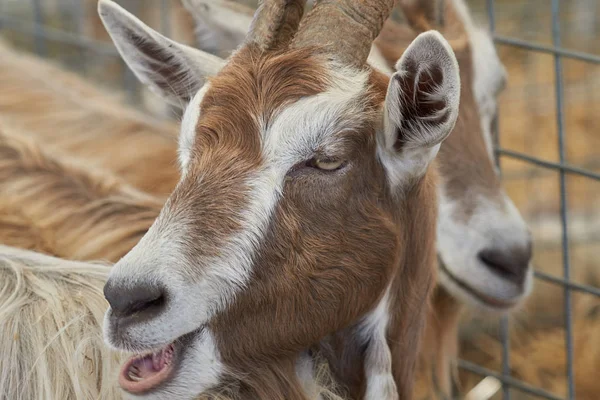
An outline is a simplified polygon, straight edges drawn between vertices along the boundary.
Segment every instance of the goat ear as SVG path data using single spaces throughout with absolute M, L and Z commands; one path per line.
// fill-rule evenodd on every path
M 396 165 L 393 169 L 400 169 L 394 173 L 412 177 L 422 176 L 439 149 L 441 143 L 450 133 L 454 127 L 458 114 L 460 94 L 460 81 L 458 64 L 453 52 L 446 40 L 436 30 L 421 34 L 412 42 L 396 65 L 396 72 L 391 77 L 385 102 L 385 113 L 384 146 L 389 159 L 401 162 L 402 167 Z
M 195 35 L 198 48 L 213 54 L 223 57 L 227 57 L 242 44 L 248 32 L 253 17 L 254 11 L 249 7 L 226 0 L 182 0 L 183 5 L 192 16 L 195 23 Z
M 99 0 L 98 11 L 101 19 L 119 52 L 127 64 L 142 83 L 174 105 L 181 106 L 182 102 L 188 102 L 204 84 L 207 77 L 215 75 L 225 62 L 216 56 L 189 47 L 170 40 L 147 26 L 134 16 L 110 0 Z

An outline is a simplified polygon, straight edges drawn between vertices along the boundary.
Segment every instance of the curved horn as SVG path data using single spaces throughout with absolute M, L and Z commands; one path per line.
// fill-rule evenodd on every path
M 394 5 L 394 0 L 322 0 L 318 2 L 304 20 L 292 44 L 295 47 L 318 46 L 330 54 L 334 54 L 336 59 L 344 63 L 360 67 L 364 66 L 370 51 L 371 45 L 380 32 L 384 22 L 389 16 Z
M 263 50 L 269 50 L 283 47 L 288 44 L 298 29 L 299 24 L 303 14 L 306 0 L 263 0 L 255 13 L 246 39 L 246 43 L 253 43 L 259 46 Z

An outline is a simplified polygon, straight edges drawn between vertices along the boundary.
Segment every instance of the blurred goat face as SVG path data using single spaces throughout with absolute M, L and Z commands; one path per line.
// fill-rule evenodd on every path
M 111 306 L 105 317 L 105 339 L 116 348 L 145 353 L 126 362 L 120 377 L 121 386 L 130 393 L 158 398 L 167 394 L 188 398 L 218 384 L 236 361 L 278 351 L 283 340 L 307 346 L 353 322 L 372 309 L 385 291 L 402 252 L 402 205 L 404 197 L 424 178 L 427 168 L 455 124 L 460 86 L 456 61 L 446 41 L 437 33 L 422 34 L 405 53 L 389 83 L 386 78 L 370 70 L 337 64 L 307 48 L 279 51 L 264 51 L 251 43 L 245 46 L 205 85 L 206 65 L 219 65 L 214 57 L 169 41 L 111 2 L 100 1 L 99 11 L 118 49 L 140 79 L 164 95 L 189 101 L 183 118 L 180 142 L 181 180 L 148 233 L 133 250 L 114 266 L 104 292 Z M 183 93 L 191 87 L 196 92 L 189 100 Z M 433 200 L 422 207 L 436 207 Z
M 494 156 L 492 146 L 492 132 L 496 115 L 496 97 L 504 85 L 505 71 L 495 51 L 493 43 L 487 33 L 471 25 L 468 16 L 464 16 L 469 40 L 468 48 L 456 53 L 461 69 L 462 88 L 459 117 L 454 132 L 441 149 L 439 157 L 442 184 L 439 191 L 440 203 L 438 226 L 438 251 L 440 262 L 440 281 L 450 292 L 469 303 L 473 303 L 495 310 L 508 310 L 519 304 L 528 294 L 532 288 L 531 247 L 531 238 L 527 227 L 515 206 L 502 189 L 494 164 Z

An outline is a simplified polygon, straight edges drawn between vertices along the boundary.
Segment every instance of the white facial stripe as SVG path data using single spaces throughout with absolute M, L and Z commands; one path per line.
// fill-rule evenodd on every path
M 342 106 L 363 91 L 366 74 L 361 86 L 360 74 L 355 80 L 344 75 L 342 79 L 335 80 L 331 90 L 299 101 L 282 110 L 274 120 L 267 132 L 263 133 L 263 152 L 264 166 L 247 183 L 251 189 L 250 201 L 243 215 L 241 226 L 249 227 L 234 236 L 221 252 L 226 256 L 205 263 L 209 269 L 206 273 L 209 281 L 209 285 L 216 295 L 220 293 L 219 309 L 232 299 L 238 289 L 244 287 L 251 273 L 254 251 L 262 241 L 282 191 L 286 174 L 290 167 L 311 153 L 316 143 L 343 128 L 330 121 L 343 120 L 348 110 Z M 207 298 L 205 287 L 196 298 Z M 201 307 L 200 303 L 193 308 Z
M 191 260 L 196 264 L 190 265 L 181 256 L 187 236 L 187 222 L 162 213 L 146 235 L 142 239 L 123 259 L 116 264 L 111 273 L 111 278 L 121 285 L 128 282 L 132 285 L 148 282 L 158 282 L 165 286 L 170 296 L 167 309 L 156 317 L 146 323 L 135 325 L 128 329 L 127 333 L 145 347 L 158 347 L 196 329 L 204 324 L 217 312 L 221 310 L 232 301 L 236 293 L 246 285 L 250 276 L 255 250 L 262 241 L 281 190 L 283 179 L 278 179 L 273 169 L 266 168 L 247 180 L 250 188 L 249 201 L 246 207 L 241 213 L 240 225 L 248 228 L 238 232 L 228 239 L 218 257 L 202 260 Z M 183 271 L 197 270 L 202 273 L 202 279 L 198 282 L 190 282 Z
M 364 400 L 370 400 L 388 399 L 393 400 L 398 399 L 398 393 L 392 372 L 392 359 L 391 352 L 386 337 L 387 330 L 389 319 L 389 296 L 390 287 L 388 287 L 384 296 L 380 301 L 376 308 L 368 314 L 361 327 L 360 334 L 364 341 L 370 343 L 366 349 L 365 366 L 367 385 Z
M 311 157 L 319 145 L 335 146 L 335 142 L 329 139 L 335 134 L 346 129 L 356 128 L 361 122 L 360 118 L 364 110 L 362 101 L 369 73 L 363 71 L 359 72 L 352 69 L 336 67 L 333 71 L 337 71 L 332 78 L 330 87 L 325 92 L 299 100 L 295 103 L 284 108 L 276 115 L 269 128 L 264 133 L 263 151 L 265 158 L 278 172 L 278 176 L 282 179 L 288 169 L 296 163 Z
M 192 99 L 185 111 L 183 115 L 179 140 L 178 152 L 180 167 L 183 174 L 187 171 L 187 168 L 196 136 L 196 129 L 200 116 L 200 105 L 204 96 L 208 90 L 210 85 L 206 84 Z

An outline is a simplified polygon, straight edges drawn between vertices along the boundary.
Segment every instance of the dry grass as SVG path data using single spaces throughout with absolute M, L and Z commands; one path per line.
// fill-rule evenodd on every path
M 512 376 L 534 386 L 542 388 L 560 397 L 567 397 L 565 337 L 565 330 L 560 320 L 546 321 L 545 327 L 533 327 L 526 321 L 514 324 L 512 329 L 510 359 Z M 577 399 L 591 400 L 598 398 L 598 389 L 597 372 L 600 367 L 600 343 L 597 336 L 600 331 L 600 300 L 589 296 L 576 296 L 574 300 L 574 318 L 573 331 L 575 384 Z M 479 331 L 468 340 L 462 341 L 463 357 L 494 371 L 501 371 L 501 360 L 498 356 L 501 352 L 501 345 L 494 333 L 483 333 Z M 463 371 L 460 379 L 467 391 L 483 378 Z M 531 396 L 516 391 L 512 394 L 514 399 L 527 399 Z M 500 393 L 492 399 L 501 399 Z

